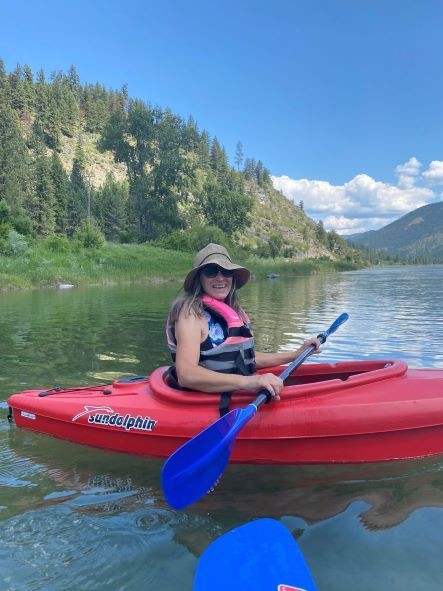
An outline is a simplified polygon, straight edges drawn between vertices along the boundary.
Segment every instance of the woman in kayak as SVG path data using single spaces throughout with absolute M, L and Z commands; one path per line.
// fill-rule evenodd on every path
M 187 275 L 184 282 L 184 295 L 179 296 L 172 304 L 167 321 L 167 333 L 168 343 L 175 365 L 169 372 L 169 383 L 175 387 L 206 392 L 230 392 L 237 390 L 255 391 L 266 388 L 277 401 L 283 385 L 282 380 L 272 373 L 256 374 L 254 370 L 292 362 L 301 353 L 313 343 L 316 347 L 315 353 L 319 353 L 320 341 L 316 338 L 307 339 L 298 350 L 292 352 L 270 353 L 255 352 L 253 336 L 248 317 L 238 302 L 236 290 L 246 284 L 250 277 L 249 270 L 232 262 L 227 250 L 221 245 L 211 243 L 197 253 L 194 267 Z

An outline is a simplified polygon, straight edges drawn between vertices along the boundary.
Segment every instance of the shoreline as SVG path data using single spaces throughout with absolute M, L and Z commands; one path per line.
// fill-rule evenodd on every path
M 107 244 L 99 249 L 75 249 L 62 252 L 52 250 L 42 241 L 36 243 L 23 254 L 12 256 L 0 256 L 0 292 L 5 292 L 48 288 L 55 289 L 85 286 L 112 285 L 128 283 L 143 283 L 160 284 L 170 282 L 180 282 L 193 265 L 193 254 L 165 249 L 147 244 Z M 242 258 L 240 262 L 249 268 L 254 278 L 300 276 L 322 273 L 355 270 L 365 266 L 347 261 L 334 261 L 322 259 L 307 259 L 303 261 L 293 261 L 286 259 L 259 259 L 255 257 Z

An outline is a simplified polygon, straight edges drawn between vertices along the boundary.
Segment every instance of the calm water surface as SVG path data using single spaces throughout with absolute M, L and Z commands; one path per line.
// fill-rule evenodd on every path
M 211 541 L 233 527 L 260 516 L 273 516 L 293 530 L 321 591 L 384 590 L 442 590 L 443 457 L 422 460 L 361 466 L 229 466 L 215 492 L 185 512 L 176 512 L 167 507 L 161 494 L 160 461 L 96 450 L 17 429 L 6 422 L 6 405 L 0 407 L 0 587 L 1 591 L 155 590 L 191 590 L 198 557 Z M 163 338 L 167 307 L 179 288 L 176 284 L 158 286 L 138 285 L 67 290 L 45 290 L 28 293 L 0 294 L 0 401 L 5 401 L 10 393 L 32 387 L 69 386 L 112 381 L 116 376 L 145 374 L 170 360 Z M 412 367 L 443 368 L 443 266 L 376 269 L 346 273 L 251 282 L 240 293 L 257 331 L 257 349 L 267 351 L 297 348 L 304 337 L 322 331 L 343 311 L 350 313 L 350 320 L 325 344 L 322 359 L 327 362 L 361 358 L 402 358 Z

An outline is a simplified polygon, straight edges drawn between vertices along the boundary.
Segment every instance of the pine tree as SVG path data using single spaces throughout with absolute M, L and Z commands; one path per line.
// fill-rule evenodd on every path
M 216 137 L 211 143 L 210 157 L 211 163 L 211 167 L 214 173 L 218 179 L 222 179 L 226 173 L 228 168 L 228 164 L 225 150 L 221 146 Z
M 53 151 L 51 158 L 51 162 L 50 166 L 51 170 L 51 178 L 53 187 L 54 197 L 55 230 L 57 233 L 64 234 L 67 232 L 68 212 L 68 206 L 70 195 L 70 186 L 68 177 L 57 152 Z
M 211 165 L 210 156 L 210 140 L 208 132 L 204 130 L 201 134 L 197 147 L 198 164 L 200 168 L 206 171 L 210 169 Z
M 265 166 L 263 170 L 263 175 L 262 180 L 263 186 L 268 186 L 272 187 L 272 181 L 271 176 L 269 171 Z
M 256 165 L 254 173 L 255 180 L 256 180 L 259 186 L 263 186 L 263 181 L 264 169 L 263 164 L 261 160 L 259 160 Z
M 36 119 L 38 124 L 44 132 L 45 144 L 52 149 L 58 149 L 60 145 L 60 133 L 61 129 L 60 120 L 57 110 L 57 104 L 52 86 L 47 84 L 43 70 L 40 70 L 37 75 L 36 94 L 35 104 L 36 112 Z
M 46 136 L 46 143 L 49 148 L 57 150 L 60 148 L 61 136 L 61 120 L 60 105 L 58 99 L 58 84 L 54 84 L 48 85 L 48 92 L 47 96 L 48 98 L 46 115 L 44 121 L 44 128 Z
M 23 69 L 23 84 L 25 105 L 25 109 L 28 114 L 32 113 L 35 108 L 35 87 L 32 70 L 29 65 L 25 65 Z
M 4 63 L 4 61 L 0 56 L 0 92 L 3 90 L 7 83 L 7 78 L 6 71 Z
M 244 170 L 244 174 L 245 178 L 249 180 L 253 180 L 255 176 L 255 172 L 256 164 L 254 159 L 250 158 L 246 158 L 245 163 Z
M 35 230 L 38 236 L 48 236 L 53 234 L 55 229 L 55 209 L 54 188 L 51 176 L 51 169 L 49 160 L 44 154 L 37 157 L 35 165 L 35 198 L 33 201 L 32 222 Z
M 15 69 L 8 75 L 9 81 L 9 102 L 11 105 L 18 113 L 23 114 L 25 111 L 26 105 L 25 90 L 23 80 L 23 71 L 21 66 L 17 65 Z
M 68 226 L 67 231 L 69 236 L 72 236 L 76 229 L 82 221 L 86 219 L 88 215 L 88 202 L 90 194 L 90 188 L 86 182 L 85 163 L 85 158 L 80 140 L 77 145 L 70 178 L 70 186 L 68 208 Z
M 68 82 L 70 89 L 78 101 L 80 99 L 81 93 L 81 86 L 79 77 L 76 69 L 74 65 L 71 65 L 68 71 Z
M 100 227 L 108 241 L 119 242 L 127 238 L 128 218 L 128 201 L 129 195 L 127 183 L 117 183 L 109 172 L 102 188 L 96 192 L 94 215 Z
M 234 160 L 237 167 L 238 172 L 244 161 L 243 144 L 239 141 L 238 140 L 236 147 L 235 160 Z
M 193 117 L 190 116 L 183 130 L 184 146 L 188 151 L 196 151 L 199 144 L 200 139 L 197 124 Z
M 323 243 L 326 241 L 327 237 L 327 233 L 325 229 L 324 230 L 324 225 L 322 220 L 319 220 L 316 225 L 316 239 Z
M 0 104 L 0 199 L 4 199 L 10 207 L 13 216 L 22 216 L 31 195 L 31 189 L 33 180 L 31 163 L 25 143 L 20 132 L 17 114 L 8 106 Z

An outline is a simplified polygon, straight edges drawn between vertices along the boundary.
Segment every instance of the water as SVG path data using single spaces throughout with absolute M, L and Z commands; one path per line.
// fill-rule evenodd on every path
M 214 493 L 186 511 L 174 512 L 163 501 L 160 483 L 161 461 L 96 450 L 17 429 L 6 422 L 6 406 L 0 402 L 0 590 L 5 591 L 87 591 L 191 590 L 198 558 L 209 543 L 228 530 L 257 517 L 270 516 L 281 520 L 294 533 L 321 590 L 442 590 L 441 534 L 443 523 L 443 457 L 363 466 L 229 466 Z M 176 283 L 158 286 L 138 285 L 0 294 L 0 401 L 15 391 L 29 388 L 106 383 L 121 375 L 142 375 L 170 361 L 164 340 L 164 322 L 168 306 L 178 289 Z M 361 358 L 402 358 L 412 367 L 443 368 L 443 294 L 443 266 L 384 268 L 345 273 L 250 282 L 239 294 L 255 325 L 258 350 L 268 351 L 298 347 L 303 338 L 323 330 L 345 310 L 351 319 L 334 334 L 323 348 L 322 360 L 329 362 Z

